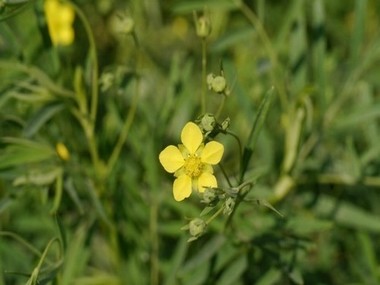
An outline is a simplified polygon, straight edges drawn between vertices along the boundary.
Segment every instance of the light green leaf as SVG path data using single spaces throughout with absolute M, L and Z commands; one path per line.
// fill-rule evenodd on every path
M 55 156 L 55 150 L 48 145 L 44 144 L 34 141 L 24 139 L 12 138 L 4 138 L 2 141 L 10 144 L 0 151 L 0 169 L 4 169 L 9 167 L 13 167 L 29 163 L 33 163 L 40 162 L 46 160 Z

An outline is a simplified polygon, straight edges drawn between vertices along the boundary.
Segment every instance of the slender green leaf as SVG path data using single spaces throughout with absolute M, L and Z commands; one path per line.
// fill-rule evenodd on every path
M 247 268 L 248 264 L 246 256 L 242 255 L 238 258 L 238 259 L 233 261 L 224 271 L 220 278 L 220 281 L 217 283 L 220 285 L 228 285 L 235 284 L 240 280 L 242 275 Z
M 255 284 L 258 285 L 271 285 L 278 284 L 279 280 L 281 279 L 282 273 L 281 271 L 275 268 L 271 268 L 266 272 L 262 274 L 260 278 Z
M 31 137 L 36 133 L 37 133 L 42 126 L 55 115 L 59 112 L 64 108 L 64 104 L 56 103 L 55 103 L 44 106 L 35 113 L 27 123 L 24 130 L 24 135 L 27 137 Z
M 188 251 L 189 244 L 187 241 L 187 237 L 186 239 L 184 235 L 178 242 L 173 257 L 171 261 L 170 270 L 165 280 L 164 285 L 172 285 L 176 284 L 176 276 L 179 269 L 185 259 L 187 251 Z
M 241 165 L 241 169 L 240 180 L 242 183 L 244 176 L 247 169 L 252 155 L 258 138 L 260 132 L 263 126 L 269 110 L 270 104 L 271 104 L 274 92 L 273 86 L 265 95 L 259 107 L 257 115 L 249 135 L 247 143 L 244 149 Z
M 46 160 L 55 156 L 55 150 L 48 145 L 29 140 L 24 139 L 10 138 L 3 138 L 3 142 L 9 143 L 0 153 L 1 160 L 0 161 L 0 169 L 22 165 L 30 163 L 40 162 Z
M 82 224 L 75 232 L 74 236 L 68 241 L 68 245 L 67 250 L 65 253 L 65 261 L 62 272 L 61 281 L 61 285 L 68 285 L 73 284 L 73 282 L 77 276 L 83 269 L 86 263 L 89 256 L 89 253 L 85 245 L 86 238 L 87 228 Z
M 22 12 L 27 6 L 33 2 L 34 1 L 28 0 L 12 0 L 14 1 L 8 0 L 3 0 L 0 4 L 0 22 L 15 16 L 16 15 Z
M 195 269 L 197 267 L 206 262 L 213 256 L 218 252 L 225 242 L 226 240 L 224 236 L 222 235 L 217 235 L 205 244 L 202 248 L 198 250 L 198 253 L 194 256 L 187 262 L 184 265 L 180 270 L 178 274 L 183 275 L 188 272 Z
M 375 233 L 380 233 L 380 220 L 377 215 L 367 211 L 351 203 L 345 201 L 341 202 L 336 201 L 334 198 L 323 195 L 319 200 L 316 210 L 321 214 L 325 215 L 329 215 L 333 214 L 333 217 L 337 224 L 343 226 L 348 227 L 353 229 L 357 229 L 366 230 Z
M 212 44 L 211 49 L 213 51 L 219 52 L 223 51 L 236 44 L 247 41 L 247 38 L 253 38 L 255 34 L 255 31 L 250 27 L 246 28 L 242 28 L 238 30 L 232 31 L 228 31 L 225 35 L 221 37 L 216 41 Z

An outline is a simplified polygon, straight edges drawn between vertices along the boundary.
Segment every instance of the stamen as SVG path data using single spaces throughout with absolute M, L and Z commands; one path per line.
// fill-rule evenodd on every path
M 199 176 L 202 173 L 203 167 L 204 166 L 200 159 L 201 158 L 196 155 L 189 155 L 185 162 L 184 168 L 186 175 L 190 176 L 191 178 L 195 178 Z

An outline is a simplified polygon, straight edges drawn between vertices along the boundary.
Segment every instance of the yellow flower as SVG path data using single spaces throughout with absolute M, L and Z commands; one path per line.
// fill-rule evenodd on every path
M 58 155 L 62 160 L 67 161 L 70 159 L 70 155 L 69 151 L 66 146 L 62 143 L 61 144 L 60 142 L 56 144 L 56 151 Z
M 178 145 L 178 147 L 171 145 L 165 148 L 159 155 L 160 162 L 166 171 L 170 173 L 173 173 L 176 178 L 173 184 L 173 193 L 175 201 L 181 201 L 186 198 L 189 197 L 193 189 L 203 193 L 206 188 L 217 187 L 217 181 L 213 173 L 212 165 L 218 164 L 223 156 L 224 148 L 222 144 L 212 141 L 204 145 L 202 132 L 198 126 L 194 123 L 188 122 L 184 127 L 181 133 L 181 138 L 182 144 Z
M 57 0 L 46 0 L 44 3 L 44 9 L 46 16 L 49 33 L 53 44 L 56 45 L 70 45 L 74 40 L 74 32 L 73 25 L 75 14 L 74 10 L 71 6 L 67 4 L 61 3 Z

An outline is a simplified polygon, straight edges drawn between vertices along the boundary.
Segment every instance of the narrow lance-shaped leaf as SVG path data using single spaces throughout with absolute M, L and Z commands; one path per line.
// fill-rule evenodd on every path
M 12 17 L 22 12 L 24 8 L 25 8 L 34 1 L 24 0 L 2 0 L 0 12 L 0 22 Z
M 260 132 L 267 116 L 272 99 L 273 98 L 274 88 L 272 87 L 265 95 L 259 107 L 257 115 L 252 127 L 247 143 L 244 149 L 241 164 L 240 182 L 242 182 L 250 160 Z
M 38 110 L 34 116 L 28 121 L 26 126 L 24 130 L 24 135 L 27 137 L 31 137 L 36 133 L 39 131 L 39 130 L 46 122 L 63 109 L 64 105 L 62 104 L 53 103 L 45 106 Z
M 25 164 L 30 163 L 34 163 L 43 161 L 53 157 L 55 155 L 55 151 L 48 145 L 33 141 L 29 140 L 14 138 L 4 138 L 0 141 L 10 144 L 1 151 L 0 169 L 4 169 L 10 167 L 14 167 Z

